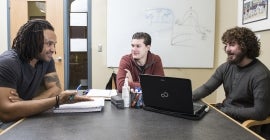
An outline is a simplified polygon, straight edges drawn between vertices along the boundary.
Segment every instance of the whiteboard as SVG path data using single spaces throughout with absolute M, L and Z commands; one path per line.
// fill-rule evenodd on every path
M 151 52 L 157 54 L 161 57 L 162 61 L 164 67 L 173 68 L 212 68 L 214 61 L 214 45 L 215 23 L 215 0 L 107 0 L 107 67 L 118 67 L 122 56 L 131 52 L 131 43 L 132 35 L 136 32 L 147 32 L 152 36 Z

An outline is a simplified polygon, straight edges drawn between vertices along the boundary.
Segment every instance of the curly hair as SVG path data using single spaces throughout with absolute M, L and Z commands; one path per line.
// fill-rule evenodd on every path
M 223 44 L 230 43 L 238 43 L 238 44 L 241 48 L 243 52 L 246 52 L 246 56 L 251 59 L 254 59 L 260 55 L 260 49 L 261 45 L 260 41 L 257 37 L 253 31 L 248 28 L 244 27 L 236 27 L 229 29 L 223 34 L 222 39 Z M 226 47 L 226 45 L 224 48 L 225 51 Z
M 13 41 L 12 48 L 13 49 L 17 52 L 21 60 L 24 61 L 28 62 L 33 59 L 36 58 L 38 58 L 38 55 L 42 52 L 44 43 L 44 35 L 43 31 L 47 29 L 54 31 L 54 29 L 52 25 L 47 21 L 42 19 L 32 19 L 34 20 L 30 20 L 22 26 L 20 28 L 16 36 Z
M 151 45 L 151 37 L 148 33 L 142 32 L 139 32 L 135 33 L 132 37 L 132 39 L 144 39 L 144 44 L 147 45 Z

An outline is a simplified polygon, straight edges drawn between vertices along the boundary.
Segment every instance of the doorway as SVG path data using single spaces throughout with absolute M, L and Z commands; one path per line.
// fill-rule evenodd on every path
M 64 9 L 67 11 L 64 11 L 65 15 L 64 16 L 64 21 L 66 21 L 64 27 L 65 27 L 64 34 L 65 35 L 64 46 L 68 46 L 65 51 L 66 53 L 65 58 L 68 62 L 65 69 L 65 77 L 67 77 L 65 84 L 68 89 L 75 89 L 79 88 L 84 89 L 92 88 L 91 73 L 92 73 L 91 68 L 92 70 L 91 59 L 92 61 L 91 54 L 91 18 L 90 14 L 91 8 L 91 0 L 66 0 L 64 3 Z

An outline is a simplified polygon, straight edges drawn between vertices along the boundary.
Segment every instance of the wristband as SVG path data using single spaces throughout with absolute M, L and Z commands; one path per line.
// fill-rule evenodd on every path
M 56 101 L 55 108 L 59 108 L 59 95 L 56 95 Z

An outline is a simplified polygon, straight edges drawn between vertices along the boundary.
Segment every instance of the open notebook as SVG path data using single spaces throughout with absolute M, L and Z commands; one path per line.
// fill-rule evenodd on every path
M 208 107 L 208 106 L 202 103 L 193 103 L 192 98 L 192 92 L 191 83 L 190 79 L 179 78 L 148 75 L 140 75 L 140 81 L 142 89 L 144 105 L 144 109 L 147 110 L 165 114 L 171 115 L 188 119 L 198 120 L 202 118 L 207 112 L 209 108 Z
M 53 112 L 56 113 L 63 113 L 80 112 L 95 112 L 102 111 L 102 110 L 104 106 L 104 98 L 91 98 L 95 100 L 93 101 L 89 101 L 81 102 L 70 104 L 64 104 L 59 106 L 59 108 L 54 109 Z

